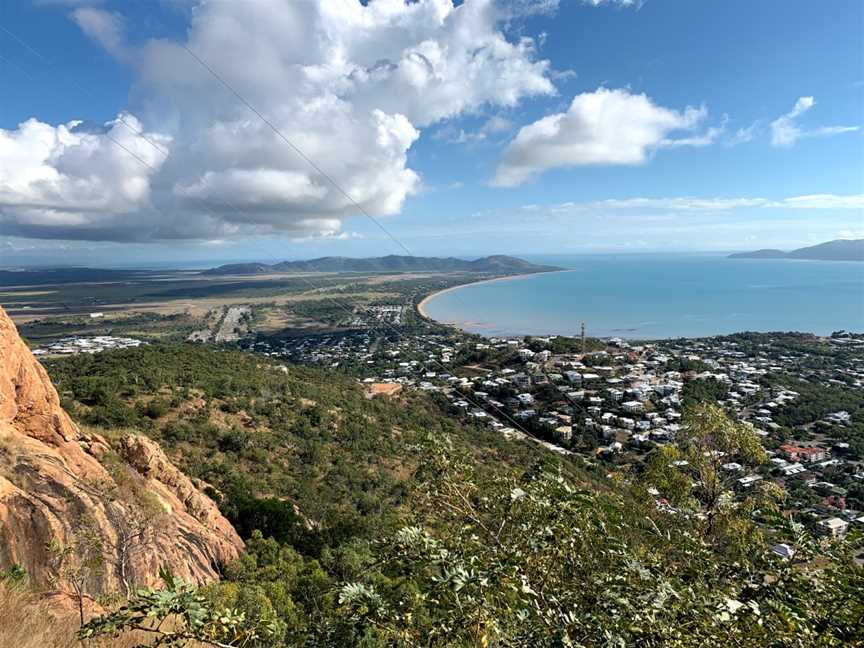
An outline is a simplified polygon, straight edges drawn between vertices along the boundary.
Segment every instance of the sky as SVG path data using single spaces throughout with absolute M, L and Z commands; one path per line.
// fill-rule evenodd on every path
M 0 265 L 204 265 L 216 261 L 295 259 L 323 256 L 538 254 L 725 251 L 773 247 L 787 249 L 839 238 L 864 238 L 864 4 L 858 0 L 495 0 L 261 0 L 256 2 L 168 0 L 0 0 Z

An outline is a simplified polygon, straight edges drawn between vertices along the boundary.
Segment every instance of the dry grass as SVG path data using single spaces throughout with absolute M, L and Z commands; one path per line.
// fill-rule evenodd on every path
M 366 397 L 370 398 L 378 396 L 392 397 L 402 391 L 403 386 L 398 383 L 371 383 L 366 386 Z
M 22 588 L 13 588 L 0 584 L 0 648 L 67 648 L 75 645 L 75 620 L 72 612 L 61 619 L 43 603 Z
M 38 596 L 23 587 L 9 587 L 0 580 L 0 648 L 133 648 L 137 646 L 148 645 L 152 640 L 150 633 L 130 632 L 116 638 L 107 638 L 102 640 L 82 642 L 75 638 L 79 623 L 76 610 L 66 610 L 48 604 Z M 189 643 L 189 648 L 204 648 L 203 644 Z

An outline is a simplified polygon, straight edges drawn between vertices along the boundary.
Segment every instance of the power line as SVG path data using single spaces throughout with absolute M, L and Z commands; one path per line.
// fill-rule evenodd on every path
M 181 43 L 180 45 L 188 55 L 200 65 L 244 105 L 260 119 L 283 141 L 317 172 L 331 183 L 335 189 L 353 204 L 357 209 L 371 220 L 394 242 L 410 256 L 414 256 L 412 252 L 363 207 L 327 173 L 286 136 L 269 120 L 208 64 L 185 45 Z M 535 437 L 516 423 L 514 419 L 495 408 L 500 413 L 505 415 L 519 427 L 530 437 Z M 561 390 L 553 384 L 558 391 L 563 394 Z M 440 365 L 444 370 L 449 371 L 446 367 Z M 482 410 L 480 406 L 472 403 Z
M 123 150 L 135 160 L 150 170 L 156 172 L 156 168 L 136 154 L 108 133 L 104 133 L 107 139 Z M 501 415 L 512 422 L 514 426 L 527 436 L 540 442 L 541 440 L 535 438 L 528 430 L 521 426 L 508 415 L 492 404 L 493 409 Z M 350 315 L 354 316 L 354 311 L 339 300 L 321 291 L 324 298 L 336 304 Z M 320 291 L 322 286 L 317 286 L 301 273 L 293 276 L 305 283 L 315 290 Z M 382 324 L 394 332 L 400 341 L 404 339 L 404 334 L 384 320 L 380 320 Z M 208 212 L 215 216 L 219 216 L 203 198 L 195 197 Z M 466 395 L 462 394 L 464 399 L 482 411 L 486 411 L 484 407 Z M 233 211 L 242 216 L 242 212 L 231 203 L 223 200 L 222 203 Z M 351 306 L 361 308 L 368 317 L 369 310 L 354 300 Z M 448 368 L 436 360 L 432 360 L 434 364 L 449 372 Z M 12 63 L 32 79 L 36 79 L 25 70 L 16 64 Z M 154 205 L 154 209 L 161 213 L 160 209 Z M 376 328 L 374 325 L 370 328 L 375 332 Z
M 209 65 L 185 45 L 179 45 L 197 62 L 227 89 L 244 105 L 264 122 L 269 128 L 316 171 L 324 177 L 359 210 L 371 220 L 392 240 L 398 245 L 410 256 L 414 256 L 410 250 L 384 227 L 381 223 L 370 214 L 342 188 L 339 184 L 287 137 L 270 121 L 248 101 Z M 564 393 L 553 383 L 554 387 L 563 395 Z M 583 349 L 584 347 L 584 324 L 583 326 Z M 456 299 L 462 301 L 457 292 Z
M 414 256 L 412 252 L 354 199 L 328 174 L 289 139 L 205 62 L 185 46 L 181 44 L 182 48 L 235 96 L 240 101 L 257 116 L 281 139 L 317 172 L 331 183 L 334 187 L 340 193 L 362 213 L 375 223 L 383 232 L 410 256 Z M 152 171 L 157 172 L 156 168 L 136 154 L 108 133 L 103 133 L 107 138 L 141 164 Z M 167 156 L 168 152 L 146 136 L 143 131 L 131 125 L 120 114 L 117 119 L 125 126 Z M 490 403 L 489 405 L 499 414 L 512 422 L 514 426 L 531 439 L 543 444 L 547 443 L 528 431 L 505 412 Z M 34 54 L 49 63 L 53 64 L 50 59 L 36 50 L 5 27 L 0 25 L 1 29 Z M 348 308 L 338 300 L 323 292 L 324 298 L 335 303 L 352 315 L 354 311 Z M 400 341 L 404 338 L 404 334 L 384 320 L 380 322 L 394 332 Z M 194 197 L 213 216 L 219 216 L 203 198 Z M 321 286 L 315 286 L 305 275 L 299 274 L 295 276 L 316 290 L 320 290 Z M 482 411 L 486 411 L 484 407 L 460 392 L 464 399 Z M 241 216 L 242 212 L 225 199 L 219 201 Z M 92 96 L 88 90 L 70 78 L 71 83 L 84 92 Z M 431 361 L 446 372 L 451 370 L 436 360 Z M 351 305 L 361 308 L 368 315 L 369 310 L 355 301 Z M 562 448 L 558 449 L 571 455 L 572 453 Z M 554 387 L 563 394 L 559 388 L 553 383 Z M 154 209 L 161 210 L 153 204 Z
M 359 211 L 368 218 L 389 238 L 410 256 L 414 256 L 410 249 L 400 241 L 376 218 L 348 193 L 331 175 L 327 173 L 298 146 L 286 136 L 269 120 L 237 91 L 220 75 L 209 65 L 186 46 L 180 43 L 184 51 L 227 89 L 245 106 L 267 125 L 278 137 L 291 147 L 293 151 L 315 170 L 318 174 L 324 178 Z M 166 157 L 170 155 L 168 151 L 149 137 L 143 130 L 129 123 L 121 112 L 116 119 L 137 135 L 141 137 Z M 56 63 L 5 27 L 0 24 L 0 29 L 33 54 L 56 68 Z M 92 97 L 93 93 L 73 79 L 63 77 L 70 83 L 87 95 Z
M 305 161 L 319 174 L 323 177 L 342 195 L 355 207 L 370 220 L 395 243 L 410 256 L 415 256 L 408 248 L 385 228 L 381 222 L 373 216 L 358 202 L 332 177 L 328 174 L 287 137 L 269 120 L 250 103 L 210 66 L 181 42 L 180 46 L 196 61 L 227 89 L 245 106 L 265 123 L 272 131 Z
M 151 139 L 143 130 L 129 123 L 122 112 L 117 115 L 117 120 L 134 133 L 146 141 L 166 158 L 169 156 L 169 152 L 159 144 Z M 56 68 L 58 64 L 46 55 L 40 52 L 7 28 L 0 24 L 0 29 L 12 38 L 30 52 L 44 61 L 50 66 Z M 95 97 L 94 93 L 73 79 L 64 75 L 63 78 L 66 82 L 76 87 L 79 91 L 92 98 Z M 7 62 L 11 63 L 23 71 L 23 69 L 5 58 Z M 32 75 L 28 75 L 33 79 Z

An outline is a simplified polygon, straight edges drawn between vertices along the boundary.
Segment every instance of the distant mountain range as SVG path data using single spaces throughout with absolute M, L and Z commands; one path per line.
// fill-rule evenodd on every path
M 332 257 L 324 257 L 303 261 L 287 261 L 274 264 L 252 263 L 241 263 L 224 265 L 204 271 L 204 275 L 246 275 L 297 272 L 410 272 L 417 271 L 464 272 L 508 274 L 544 272 L 561 269 L 551 266 L 537 265 L 516 257 L 501 255 L 488 256 L 471 261 L 451 257 L 443 258 L 390 255 L 382 257 L 366 258 Z
M 864 238 L 854 240 L 836 240 L 808 247 L 796 249 L 788 252 L 776 249 L 762 249 L 750 252 L 732 253 L 728 258 L 749 259 L 791 259 L 814 260 L 847 261 L 864 261 Z

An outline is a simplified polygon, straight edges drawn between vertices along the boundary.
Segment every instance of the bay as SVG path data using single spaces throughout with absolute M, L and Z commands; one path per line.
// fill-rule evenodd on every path
M 840 329 L 864 333 L 864 263 L 787 260 L 728 259 L 725 255 L 625 254 L 621 255 L 559 256 L 525 257 L 533 261 L 563 267 L 566 271 L 466 285 L 434 296 L 423 307 L 430 317 L 482 335 L 577 335 L 584 320 L 589 336 L 647 339 L 706 336 L 745 331 L 798 331 L 826 335 Z

